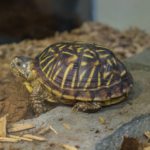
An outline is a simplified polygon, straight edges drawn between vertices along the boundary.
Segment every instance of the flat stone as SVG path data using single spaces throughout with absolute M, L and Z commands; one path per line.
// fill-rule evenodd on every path
M 148 49 L 149 50 L 144 50 L 144 51 L 137 55 L 135 55 L 131 57 L 125 59 L 124 62 L 128 69 L 131 70 L 139 70 L 150 71 L 150 50 Z
M 36 145 L 37 141 L 31 142 L 21 142 L 12 144 L 15 147 L 23 147 L 27 145 L 26 150 L 37 149 L 41 149 L 52 148 L 50 149 L 55 150 L 55 145 L 51 148 L 50 145 L 54 143 L 67 144 L 71 146 L 79 145 L 81 149 L 90 150 L 95 149 L 95 145 L 109 136 L 115 132 L 119 128 L 123 125 L 131 121 L 135 116 L 139 116 L 143 114 L 146 114 L 150 112 L 150 91 L 149 93 L 150 85 L 150 72 L 143 71 L 139 70 L 140 71 L 133 71 L 131 72 L 134 78 L 134 86 L 131 90 L 128 97 L 125 101 L 118 104 L 103 108 L 99 111 L 95 113 L 90 113 L 76 112 L 70 113 L 71 107 L 67 106 L 59 106 L 46 113 L 42 115 L 37 118 L 21 121 L 18 123 L 24 123 L 28 122 L 36 125 L 36 128 L 28 131 L 20 132 L 18 133 L 23 134 L 27 133 L 31 134 L 38 135 L 38 131 L 50 125 L 58 132 L 58 135 L 51 131 L 42 135 L 48 140 L 45 142 L 37 142 L 40 144 Z M 102 124 L 99 119 L 100 116 L 105 120 L 105 124 Z M 71 130 L 66 129 L 63 125 L 63 122 L 71 128 Z M 98 129 L 99 133 L 95 133 Z M 5 146 L 9 146 L 9 144 L 5 144 Z M 60 145 L 60 150 L 63 149 Z
M 150 66 L 150 50 L 148 49 L 149 50 L 144 50 L 144 51 L 137 55 L 135 55 L 131 57 L 125 59 L 124 62 L 135 63 L 144 65 L 149 66 Z
M 121 103 L 106 107 L 103 107 L 102 109 L 95 113 L 74 112 L 72 113 L 70 112 L 71 108 L 70 106 L 58 106 L 50 111 L 42 115 L 37 118 L 30 119 L 18 122 L 19 123 L 27 123 L 27 122 L 35 124 L 36 128 L 27 131 L 19 132 L 17 133 L 21 135 L 27 133 L 39 136 L 38 132 L 42 129 L 50 125 L 58 132 L 57 136 L 53 131 L 49 131 L 43 135 L 39 135 L 47 139 L 47 141 L 43 142 L 36 141 L 30 142 L 24 142 L 26 141 L 10 144 L 3 144 L 8 148 L 11 144 L 14 147 L 21 147 L 27 150 L 39 149 L 42 150 L 48 149 L 55 150 L 63 150 L 62 146 L 55 144 L 67 144 L 71 146 L 75 147 L 79 146 L 81 150 L 101 150 L 105 149 L 112 150 L 119 150 L 123 137 L 123 135 L 142 136 L 146 129 L 150 131 L 149 119 L 150 109 L 150 91 L 149 93 L 150 85 L 150 73 L 148 69 L 144 72 L 143 66 L 150 67 L 150 65 L 146 65 L 142 60 L 138 62 L 137 59 L 141 60 L 139 55 L 138 58 L 133 61 L 129 59 L 133 59 L 132 57 L 127 60 L 125 60 L 125 64 L 130 64 L 129 68 L 134 79 L 134 86 L 130 91 L 127 99 Z M 140 62 L 141 68 L 132 70 L 132 65 L 138 66 Z M 105 124 L 102 124 L 98 117 L 102 117 L 105 121 Z M 63 125 L 63 123 L 69 126 L 71 130 L 66 129 Z M 144 131 L 144 125 L 146 126 Z M 145 121 L 143 125 L 143 121 Z
M 139 143 L 144 141 L 144 143 L 147 139 L 147 138 L 143 133 L 147 131 L 150 131 L 150 124 L 149 126 L 150 120 L 150 114 L 143 114 L 145 115 L 137 116 L 131 121 L 123 125 L 112 134 L 105 139 L 101 142 L 96 145 L 95 150 L 120 150 L 121 144 L 123 141 L 123 139 L 124 135 L 128 137 L 140 137 Z

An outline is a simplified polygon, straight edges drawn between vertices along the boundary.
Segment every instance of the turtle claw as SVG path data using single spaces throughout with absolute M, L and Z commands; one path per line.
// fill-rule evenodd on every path
M 76 114 L 78 112 L 79 108 L 80 107 L 76 108 Z
M 78 112 L 78 110 L 81 110 L 85 112 L 94 112 L 100 108 L 101 107 L 100 103 L 92 102 L 94 103 L 86 102 L 87 103 L 83 102 L 79 102 L 75 104 L 71 110 L 71 114 L 72 112 L 73 111 Z
M 76 106 L 75 108 L 76 105 L 72 107 L 71 112 L 71 113 L 76 110 Z
M 77 113 L 80 107 L 76 105 L 75 104 L 71 110 L 71 113 L 74 111 Z

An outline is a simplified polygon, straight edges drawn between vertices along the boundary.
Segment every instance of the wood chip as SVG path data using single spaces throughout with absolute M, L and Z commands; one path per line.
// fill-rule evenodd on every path
M 58 134 L 57 131 L 50 126 L 48 127 L 56 134 Z
M 78 149 L 69 145 L 65 144 L 53 143 L 54 144 L 62 146 L 68 150 L 78 150 Z
M 71 128 L 64 123 L 63 126 L 67 128 L 69 130 L 71 130 Z
M 144 150 L 150 150 L 150 147 L 146 147 L 148 148 L 144 148 Z
M 0 138 L 0 142 L 18 142 L 18 139 L 11 138 L 1 137 Z
M 8 114 L 4 116 L 5 117 L 0 118 L 0 137 L 6 137 L 6 125 L 7 121 L 6 118 Z
M 43 134 L 49 130 L 50 129 L 51 130 L 56 134 L 58 134 L 56 130 L 51 127 L 53 126 L 49 126 L 39 132 L 39 134 Z
M 62 144 L 63 147 L 69 150 L 79 150 L 77 148 L 73 147 L 70 146 L 66 144 Z
M 144 132 L 144 134 L 149 138 L 145 141 L 148 142 L 150 138 L 150 132 L 148 131 Z
M 1 117 L 0 120 L 1 122 L 3 119 L 3 117 Z M 5 115 L 3 116 L 6 117 L 9 115 L 7 114 Z
M 10 138 L 14 138 L 20 140 L 18 141 L 22 140 L 27 141 L 31 141 L 32 143 L 33 140 L 28 138 L 16 136 L 14 135 L 9 135 Z
M 104 119 L 100 117 L 99 118 L 103 125 L 105 123 Z
M 43 134 L 49 130 L 51 128 L 49 126 L 45 128 L 39 132 L 37 133 L 42 134 Z
M 42 141 L 46 141 L 46 139 L 41 137 L 35 136 L 29 134 L 25 134 L 24 136 L 23 134 L 23 137 L 32 139 Z
M 148 131 L 144 132 L 145 135 L 150 139 L 150 132 Z
M 11 128 L 8 129 L 8 131 L 9 133 L 14 132 L 20 131 L 32 128 L 36 127 L 35 126 L 34 124 L 26 123 L 24 124 L 13 124 Z

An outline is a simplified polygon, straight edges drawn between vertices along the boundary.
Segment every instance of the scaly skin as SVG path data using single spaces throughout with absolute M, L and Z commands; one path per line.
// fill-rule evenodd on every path
M 99 102 L 77 102 L 74 106 L 71 111 L 76 110 L 76 111 L 80 110 L 88 112 L 94 112 L 98 110 L 100 107 L 101 109 L 101 103 Z
M 37 116 L 38 116 L 46 112 L 51 108 L 47 106 L 46 106 L 44 102 L 44 100 L 49 100 L 50 98 L 50 96 L 48 91 L 37 79 L 33 81 L 30 82 L 32 83 L 26 82 L 24 83 L 26 87 L 31 94 L 31 99 L 30 97 L 31 102 L 31 106 L 33 110 L 36 115 Z

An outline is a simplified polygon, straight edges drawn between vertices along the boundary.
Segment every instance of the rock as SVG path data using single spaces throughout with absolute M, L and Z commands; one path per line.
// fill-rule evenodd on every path
M 123 137 L 123 135 L 130 136 L 142 136 L 141 141 L 142 140 L 145 140 L 143 134 L 146 130 L 150 131 L 150 127 L 149 123 L 150 119 L 149 115 L 150 113 L 150 91 L 149 93 L 150 85 L 150 60 L 144 58 L 147 57 L 149 52 L 147 50 L 140 54 L 127 59 L 124 61 L 133 76 L 134 80 L 134 87 L 130 90 L 128 98 L 124 101 L 118 104 L 102 108 L 102 109 L 95 113 L 90 113 L 76 112 L 70 113 L 71 107 L 67 106 L 59 106 L 42 115 L 37 118 L 29 119 L 21 121 L 17 123 L 27 123 L 27 122 L 35 124 L 36 128 L 27 131 L 19 132 L 17 133 L 21 135 L 27 133 L 39 136 L 38 135 L 38 132 L 42 129 L 50 125 L 58 132 L 57 136 L 53 131 L 49 131 L 41 136 L 48 140 L 45 142 L 40 142 L 35 141 L 31 142 L 25 142 L 13 143 L 13 147 L 26 147 L 26 150 L 39 149 L 43 150 L 48 149 L 54 150 L 57 149 L 62 150 L 64 149 L 60 146 L 54 143 L 67 144 L 74 147 L 77 145 L 83 150 L 119 150 Z M 72 130 L 67 130 L 63 125 L 63 123 L 67 124 Z M 102 124 L 99 119 L 100 116 L 105 120 L 105 124 Z M 7 148 L 11 145 L 8 143 L 4 143 L 5 147 Z M 147 68 L 146 70 L 143 68 Z
M 146 71 L 139 70 L 135 70 L 131 72 L 134 78 L 134 86 L 129 93 L 129 97 L 124 102 L 111 106 L 102 108 L 101 110 L 95 113 L 90 113 L 76 112 L 70 113 L 71 107 L 65 106 L 59 106 L 52 110 L 42 115 L 37 118 L 25 120 L 18 123 L 24 123 L 28 122 L 36 125 L 36 128 L 28 131 L 21 132 L 20 134 L 27 133 L 38 135 L 38 131 L 50 125 L 59 133 L 57 135 L 51 131 L 43 135 L 47 140 L 46 142 L 42 142 L 38 145 L 36 145 L 36 141 L 29 143 L 26 149 L 29 150 L 33 148 L 35 149 L 39 148 L 40 149 L 44 149 L 49 148 L 52 143 L 56 143 L 67 144 L 71 146 L 79 145 L 81 149 L 86 150 L 96 149 L 97 150 L 101 150 L 101 146 L 105 146 L 104 149 L 108 147 L 108 148 L 111 142 L 111 150 L 113 150 L 116 145 L 114 145 L 115 142 L 113 138 L 113 132 L 117 140 L 117 136 L 116 132 L 122 131 L 120 137 L 119 143 L 120 142 L 117 146 L 119 147 L 124 133 L 129 133 L 125 125 L 131 126 L 135 120 L 141 120 L 136 116 L 140 116 L 144 114 L 149 114 L 150 107 L 149 103 L 150 91 L 149 93 L 150 85 L 150 72 Z M 21 143 L 14 143 L 13 146 L 16 147 L 24 147 L 28 142 L 23 142 Z M 68 130 L 61 124 L 66 123 L 72 130 Z M 99 117 L 104 118 L 106 124 L 102 124 L 99 119 Z M 50 149 L 55 150 L 55 144 Z M 133 127 L 132 136 L 136 128 Z M 124 125 L 124 132 L 119 128 L 123 128 Z M 61 122 L 60 118 L 64 118 Z M 144 132 L 143 130 L 138 133 Z M 107 140 L 111 138 L 111 141 Z M 59 149 L 62 150 L 61 146 Z M 4 145 L 8 146 L 9 144 Z M 100 131 L 97 133 L 96 131 Z
M 149 124 L 150 120 L 150 116 L 149 114 L 145 114 L 145 115 L 138 116 L 136 117 L 131 121 L 123 125 L 117 130 L 112 134 L 106 138 L 101 142 L 96 145 L 95 150 L 120 150 L 120 147 L 123 140 L 124 135 L 131 137 L 133 136 L 134 137 L 140 137 L 140 142 L 146 141 L 147 139 L 145 135 L 143 133 L 147 131 L 150 131 L 150 126 Z
M 25 114 L 29 111 L 28 107 L 29 103 L 28 98 L 29 100 L 29 94 L 27 90 L 22 83 L 23 82 L 22 79 L 18 79 L 14 76 L 13 75 L 10 70 L 8 66 L 10 65 L 8 65 L 4 64 L 0 66 L 1 73 L 0 82 L 0 118 L 8 113 L 7 121 L 10 122 L 15 122 L 20 120 L 24 118 Z
M 145 50 L 138 55 L 135 55 L 129 58 L 126 58 L 124 61 L 124 62 L 129 70 L 139 70 L 150 71 L 150 50 L 148 49 L 149 50 Z

